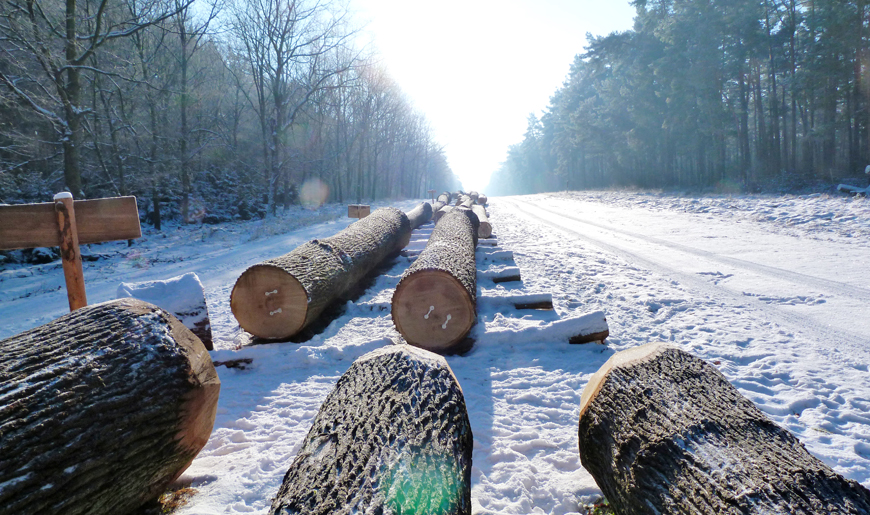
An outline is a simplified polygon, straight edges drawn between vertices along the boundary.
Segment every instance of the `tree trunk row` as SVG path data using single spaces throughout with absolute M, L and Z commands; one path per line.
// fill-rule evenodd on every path
M 327 307 L 366 275 L 388 256 L 406 246 L 410 238 L 411 226 L 407 216 L 400 210 L 393 208 L 381 208 L 332 237 L 305 243 L 286 255 L 263 262 L 248 268 L 238 279 L 231 294 L 231 310 L 242 328 L 254 335 L 263 338 L 290 338 L 316 319 Z
M 159 496 L 188 466 L 209 439 L 215 418 L 220 382 L 205 347 L 182 323 L 165 311 L 145 302 L 128 298 L 81 308 L 57 320 L 0 342 L 0 480 L 0 514 L 56 513 L 61 514 L 124 514 Z
M 870 513 L 870 492 L 855 481 L 845 479 L 809 453 L 793 435 L 770 421 L 753 403 L 741 395 L 716 368 L 684 352 L 664 344 L 650 344 L 615 354 L 592 378 L 582 394 L 579 427 L 579 445 L 582 465 L 590 472 L 615 511 L 623 515 L 656 513 L 717 514 L 782 513 L 795 514 Z
M 322 405 L 296 458 L 286 474 L 269 513 L 274 515 L 294 513 L 313 515 L 368 513 L 467 515 L 471 513 L 471 474 L 473 438 L 462 391 L 446 361 L 439 356 L 405 345 L 396 345 L 379 349 L 361 357 L 344 373 Z

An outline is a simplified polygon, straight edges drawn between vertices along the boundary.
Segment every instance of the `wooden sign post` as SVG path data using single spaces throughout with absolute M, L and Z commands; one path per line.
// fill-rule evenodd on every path
M 126 240 L 142 237 L 136 198 L 132 196 L 92 200 L 74 201 L 71 193 L 63 192 L 55 195 L 53 203 L 28 204 L 0 206 L 0 250 L 56 246 L 60 247 L 69 303 L 70 312 L 85 306 L 87 302 L 79 243 L 97 243 L 116 240 Z
M 432 189 L 428 190 L 428 192 L 430 195 L 433 203 L 434 203 L 436 190 Z

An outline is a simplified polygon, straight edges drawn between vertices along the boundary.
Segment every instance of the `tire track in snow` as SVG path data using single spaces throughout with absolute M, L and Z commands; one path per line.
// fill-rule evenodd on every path
M 738 308 L 750 307 L 763 312 L 766 318 L 797 333 L 804 333 L 812 343 L 815 351 L 841 365 L 852 366 L 856 360 L 864 364 L 870 363 L 870 351 L 867 347 L 866 335 L 817 323 L 805 316 L 787 311 L 768 304 L 759 299 L 738 294 L 666 265 L 643 256 L 634 251 L 619 245 L 614 245 L 531 212 L 529 208 L 540 210 L 561 218 L 590 225 L 614 233 L 639 239 L 648 243 L 662 245 L 673 251 L 708 258 L 691 250 L 706 254 L 707 252 L 668 242 L 658 242 L 656 238 L 640 235 L 535 206 L 517 199 L 501 199 L 505 203 L 513 205 L 519 213 L 572 235 L 576 238 L 665 276 L 677 277 L 684 284 L 711 297 L 729 299 L 728 304 Z M 845 288 L 839 292 L 852 289 L 851 296 L 870 304 L 870 292 L 861 288 Z M 759 270 L 749 270 L 781 279 L 783 278 L 763 269 L 777 270 L 781 269 L 759 265 Z M 728 257 L 741 264 L 721 262 L 737 268 L 748 269 L 743 264 L 756 264 Z M 829 283 L 833 286 L 847 286 L 837 282 L 816 278 L 820 283 Z M 804 274 L 790 272 L 801 282 Z M 709 259 L 716 261 L 720 257 L 711 253 Z M 837 347 L 848 350 L 849 356 L 840 351 Z M 829 344 L 836 341 L 836 346 Z
M 654 237 L 640 234 L 564 213 L 538 206 L 533 206 L 525 202 L 517 201 L 535 209 L 605 230 L 625 235 L 651 243 L 663 246 L 680 252 L 692 254 L 708 260 L 754 272 L 760 275 L 772 276 L 778 279 L 787 279 L 794 282 L 809 284 L 838 295 L 852 297 L 863 302 L 870 304 L 870 289 L 860 287 L 767 265 L 721 255 Z

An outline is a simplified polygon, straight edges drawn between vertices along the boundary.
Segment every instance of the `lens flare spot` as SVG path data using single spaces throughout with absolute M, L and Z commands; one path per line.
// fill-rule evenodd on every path
M 322 180 L 314 178 L 307 181 L 300 188 L 299 196 L 301 204 L 308 209 L 317 209 L 327 201 L 329 194 L 329 187 Z

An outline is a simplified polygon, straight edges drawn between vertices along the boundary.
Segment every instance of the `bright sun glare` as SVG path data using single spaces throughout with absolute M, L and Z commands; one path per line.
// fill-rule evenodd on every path
M 575 55 L 583 51 L 587 33 L 602 35 L 631 28 L 634 10 L 627 2 L 606 2 L 586 0 L 477 0 L 473 2 L 448 0 L 436 4 L 398 0 L 351 0 L 361 20 L 369 20 L 367 31 L 386 68 L 432 126 L 435 140 L 444 147 L 450 165 L 467 190 L 486 188 L 490 175 L 505 158 L 509 145 L 522 141 L 528 114 L 539 114 L 547 107 L 550 97 L 563 82 Z

